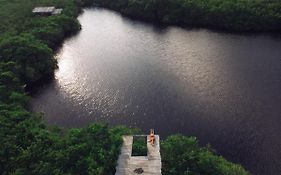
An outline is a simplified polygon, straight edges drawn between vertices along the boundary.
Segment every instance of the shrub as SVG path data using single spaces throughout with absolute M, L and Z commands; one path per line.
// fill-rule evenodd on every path
M 224 175 L 248 175 L 249 173 L 243 169 L 240 165 L 229 162 L 222 157 L 217 155 L 209 149 L 204 147 L 200 147 L 196 138 L 194 137 L 187 137 L 180 135 L 175 135 L 169 137 L 161 143 L 161 151 L 163 166 L 163 175 Z

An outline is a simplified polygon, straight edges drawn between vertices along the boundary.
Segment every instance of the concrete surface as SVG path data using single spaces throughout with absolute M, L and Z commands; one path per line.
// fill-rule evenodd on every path
M 161 161 L 160 150 L 159 139 L 159 135 L 155 135 L 155 144 L 152 146 L 149 141 L 147 143 L 148 153 L 147 151 L 147 156 L 131 156 L 132 150 L 133 136 L 123 136 L 123 144 L 121 150 L 121 152 L 118 159 L 115 175 L 136 175 L 139 173 L 133 172 L 137 169 L 142 168 L 143 172 L 141 175 L 161 175 Z M 150 136 L 146 136 L 148 141 L 149 137 Z

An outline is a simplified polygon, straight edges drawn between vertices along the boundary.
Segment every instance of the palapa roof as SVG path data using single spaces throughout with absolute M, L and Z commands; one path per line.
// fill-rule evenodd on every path
M 34 13 L 53 13 L 55 11 L 55 7 L 54 6 L 51 6 L 47 7 L 36 7 L 31 11 Z
M 56 9 L 51 13 L 54 15 L 56 15 L 61 14 L 61 13 L 63 9 Z

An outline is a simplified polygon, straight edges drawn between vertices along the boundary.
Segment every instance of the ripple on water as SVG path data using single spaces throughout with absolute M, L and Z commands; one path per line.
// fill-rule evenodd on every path
M 231 160 L 241 163 L 254 174 L 269 175 L 277 175 L 281 170 L 281 142 L 279 138 L 281 134 L 281 107 L 281 58 L 281 39 L 262 35 L 248 36 L 219 33 L 199 29 L 187 30 L 177 27 L 159 27 L 127 19 L 114 12 L 100 9 L 88 9 L 78 18 L 82 26 L 82 32 L 67 40 L 57 55 L 59 68 L 56 72 L 55 80 L 42 89 L 41 93 L 35 96 L 32 102 L 32 108 L 36 111 L 42 111 L 46 114 L 45 119 L 48 123 L 68 127 L 81 127 L 93 122 L 107 122 L 113 125 L 123 124 L 129 126 L 138 127 L 146 131 L 153 127 L 163 137 L 175 133 L 180 133 L 197 136 L 202 144 L 211 143 L 218 152 Z

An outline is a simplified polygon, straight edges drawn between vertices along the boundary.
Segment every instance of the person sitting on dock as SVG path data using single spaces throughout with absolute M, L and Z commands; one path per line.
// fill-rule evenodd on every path
M 149 143 L 150 141 L 153 146 L 155 142 L 155 140 L 154 129 L 151 129 L 150 132 L 150 136 Z

